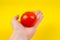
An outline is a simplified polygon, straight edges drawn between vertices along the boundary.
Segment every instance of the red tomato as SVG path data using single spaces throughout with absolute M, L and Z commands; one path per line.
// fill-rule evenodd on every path
M 26 12 L 22 15 L 21 19 L 21 23 L 26 27 L 31 27 L 35 25 L 33 24 L 35 24 L 37 19 L 36 15 L 32 12 Z

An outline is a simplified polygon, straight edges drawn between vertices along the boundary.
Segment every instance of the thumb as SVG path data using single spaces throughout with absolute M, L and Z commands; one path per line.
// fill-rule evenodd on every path
M 17 15 L 13 17 L 12 20 L 12 24 L 18 23 L 18 17 L 20 16 Z
M 17 15 L 13 17 L 12 20 L 12 25 L 16 26 L 20 26 L 21 28 L 22 24 L 18 21 L 19 15 Z
M 17 15 L 13 17 L 13 20 L 18 20 L 19 16 L 20 15 Z

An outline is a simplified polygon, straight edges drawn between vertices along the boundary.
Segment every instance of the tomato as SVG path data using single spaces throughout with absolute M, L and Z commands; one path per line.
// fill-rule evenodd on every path
M 26 12 L 22 15 L 21 19 L 21 23 L 25 26 L 23 27 L 30 27 L 34 26 L 35 22 L 36 24 L 37 18 L 35 14 L 36 13 L 30 12 Z

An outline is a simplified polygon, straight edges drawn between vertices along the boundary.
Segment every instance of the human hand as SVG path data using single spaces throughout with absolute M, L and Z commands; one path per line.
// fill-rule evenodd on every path
M 36 11 L 33 13 L 35 13 L 37 17 L 37 20 L 36 24 L 32 27 L 28 28 L 29 27 L 25 27 L 19 22 L 18 21 L 19 16 L 17 14 L 14 18 L 13 16 L 12 22 L 13 32 L 9 40 L 28 40 L 32 37 L 36 30 L 36 28 L 41 21 L 43 17 L 42 13 L 40 11 Z

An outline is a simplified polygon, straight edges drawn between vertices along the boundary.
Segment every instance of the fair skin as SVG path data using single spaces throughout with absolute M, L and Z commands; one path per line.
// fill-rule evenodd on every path
M 36 28 L 41 21 L 43 17 L 42 13 L 39 11 L 34 11 L 34 13 L 35 13 L 37 17 L 37 21 L 35 25 L 33 27 L 27 28 L 29 27 L 24 27 L 21 23 L 17 21 L 19 16 L 18 15 L 14 16 L 11 23 L 12 23 L 13 31 L 12 35 L 10 36 L 9 40 L 30 40 L 30 39 L 34 34 L 36 30 Z

